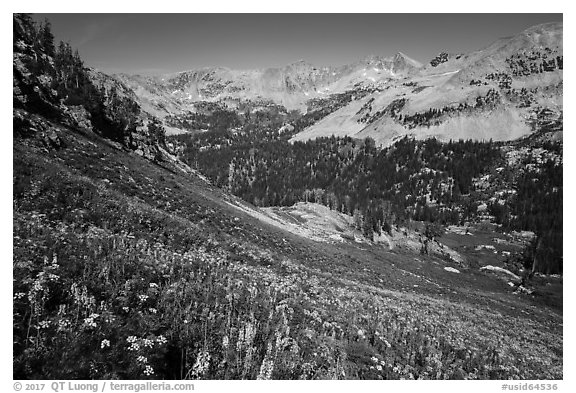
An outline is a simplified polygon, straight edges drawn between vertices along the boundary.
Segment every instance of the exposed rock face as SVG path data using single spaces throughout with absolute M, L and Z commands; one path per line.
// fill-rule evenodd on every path
M 60 111 L 57 102 L 57 92 L 51 88 L 52 77 L 51 74 L 53 70 L 50 58 L 44 54 L 36 52 L 32 46 L 23 40 L 26 36 L 21 34 L 17 34 L 18 27 L 22 28 L 22 21 L 15 20 L 15 29 L 13 61 L 13 106 L 17 108 L 24 108 L 31 109 L 44 115 L 50 117 L 57 117 Z
M 168 119 L 193 110 L 198 102 L 223 102 L 234 107 L 237 102 L 268 100 L 290 109 L 317 110 L 326 113 L 295 136 L 291 141 L 301 141 L 330 135 L 349 136 L 361 139 L 371 137 L 380 145 L 386 146 L 405 136 L 424 139 L 434 137 L 444 141 L 463 139 L 508 141 L 527 136 L 533 132 L 532 118 L 545 107 L 556 115 L 562 117 L 563 43 L 562 23 L 550 23 L 532 27 L 512 37 L 502 38 L 482 49 L 464 54 L 441 53 L 424 66 L 400 52 L 391 57 L 371 56 L 354 63 L 337 67 L 317 67 L 304 61 L 299 61 L 283 67 L 260 70 L 234 70 L 222 67 L 205 68 L 156 77 L 118 75 L 119 79 L 139 93 L 136 99 L 144 110 L 162 119 Z M 354 92 L 346 102 L 336 108 L 330 108 L 332 98 Z M 559 130 L 546 137 L 561 138 Z
M 261 70 L 234 70 L 222 67 L 205 68 L 177 73 L 160 77 L 148 77 L 125 75 L 117 75 L 120 79 L 138 93 L 138 98 L 147 111 L 162 117 L 170 113 L 174 114 L 189 109 L 195 101 L 215 101 L 223 99 L 272 100 L 287 107 L 299 107 L 312 98 L 345 91 L 360 83 L 372 83 L 376 81 L 408 75 L 420 68 L 421 64 L 401 53 L 391 57 L 372 56 L 352 64 L 335 67 L 318 67 L 301 60 L 280 68 L 269 68 Z
M 130 134 L 128 145 L 138 154 L 146 158 L 156 160 L 161 159 L 162 155 L 161 147 L 165 146 L 164 134 L 164 130 L 160 122 L 156 119 L 152 118 L 153 119 L 144 119 L 136 126 L 135 131 Z
M 94 131 L 92 122 L 91 121 L 91 115 L 83 106 L 77 105 L 79 106 L 63 106 L 63 111 L 65 115 L 65 124 L 67 124 L 71 127 L 86 131 Z
M 15 135 L 21 137 L 29 137 L 34 136 L 39 138 L 47 148 L 54 148 L 56 149 L 65 147 L 65 143 L 60 137 L 59 133 L 62 131 L 41 116 L 34 115 L 22 109 L 13 109 L 13 126 Z
M 294 130 L 294 126 L 291 124 L 287 124 L 283 126 L 278 130 L 279 135 L 280 134 L 282 134 L 286 132 L 292 132 Z
M 562 23 L 549 23 L 530 28 L 513 37 L 503 38 L 480 50 L 466 54 L 454 55 L 442 52 L 425 67 L 417 68 L 403 79 L 390 79 L 378 86 L 378 78 L 373 78 L 375 91 L 351 101 L 308 127 L 293 137 L 291 141 L 301 141 L 333 135 L 348 136 L 360 139 L 371 137 L 380 145 L 386 146 L 405 136 L 421 139 L 434 138 L 444 141 L 463 139 L 509 141 L 524 137 L 541 128 L 549 130 L 545 137 L 551 139 L 561 139 L 562 126 L 556 119 L 561 119 L 563 111 L 563 42 Z M 536 119 L 543 110 L 550 114 L 550 126 L 544 126 Z M 395 58 L 397 64 L 410 63 L 399 55 Z M 379 64 L 375 58 L 372 63 Z
M 50 130 L 49 121 L 42 122 L 34 115 L 40 115 L 51 121 L 60 123 L 70 128 L 84 132 L 93 132 L 103 137 L 114 141 L 146 158 L 158 160 L 162 158 L 162 152 L 165 148 L 163 127 L 153 116 L 142 111 L 132 90 L 120 81 L 107 75 L 84 67 L 79 59 L 75 59 L 76 65 L 58 68 L 58 60 L 48 54 L 46 44 L 42 42 L 32 21 L 28 15 L 14 14 L 13 89 L 14 123 L 15 136 L 31 136 L 36 132 L 42 133 L 41 137 L 52 147 L 63 147 L 57 133 Z M 75 83 L 62 80 L 62 73 L 74 73 L 72 79 Z

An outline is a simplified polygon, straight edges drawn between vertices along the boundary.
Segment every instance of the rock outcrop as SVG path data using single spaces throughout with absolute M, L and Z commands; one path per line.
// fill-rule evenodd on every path
M 110 76 L 85 67 L 77 53 L 73 53 L 68 44 L 61 44 L 56 51 L 50 34 L 46 35 L 44 28 L 36 26 L 28 15 L 15 14 L 13 18 L 14 24 L 13 79 L 14 133 L 15 137 L 30 137 L 36 133 L 52 147 L 63 147 L 61 140 L 55 132 L 51 132 L 47 124 L 56 123 L 77 131 L 94 133 L 118 143 L 144 157 L 153 160 L 161 160 L 165 146 L 165 131 L 160 122 L 153 116 L 141 110 L 134 92 L 120 81 Z M 45 121 L 39 120 L 38 116 L 44 117 Z

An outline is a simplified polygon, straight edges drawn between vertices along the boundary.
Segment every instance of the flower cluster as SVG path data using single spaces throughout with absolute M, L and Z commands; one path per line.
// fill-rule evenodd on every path
M 162 345 L 167 343 L 167 339 L 164 336 L 160 335 L 156 338 L 157 344 L 158 342 L 161 346 Z
M 138 343 L 138 338 L 135 336 L 129 336 L 126 340 L 130 345 L 129 344 L 128 350 L 131 351 L 137 351 L 140 349 L 140 345 Z
M 84 319 L 84 325 L 88 328 L 96 328 L 97 326 L 96 319 L 101 315 L 94 313 L 88 317 Z
M 149 376 L 154 375 L 154 370 L 150 365 L 146 365 L 143 372 L 146 376 Z

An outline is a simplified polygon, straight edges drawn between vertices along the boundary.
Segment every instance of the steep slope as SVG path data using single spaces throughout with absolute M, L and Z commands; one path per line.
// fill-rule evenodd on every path
M 25 113 L 35 113 L 89 133 L 95 133 L 151 159 L 160 159 L 165 148 L 164 141 L 165 132 L 158 120 L 141 109 L 137 102 L 137 96 L 121 82 L 105 74 L 86 68 L 77 53 L 73 53 L 70 46 L 63 43 L 56 49 L 50 39 L 42 36 L 42 28 L 37 30 L 29 16 L 15 14 L 13 19 L 14 27 L 13 81 L 14 132 L 29 137 L 39 130 L 30 125 L 30 119 Z
M 562 113 L 563 47 L 562 23 L 551 23 L 533 27 L 511 38 L 504 38 L 481 50 L 465 55 L 440 54 L 428 65 L 415 74 L 401 80 L 391 80 L 383 88 L 359 101 L 354 101 L 309 127 L 292 139 L 294 141 L 333 135 L 347 135 L 360 138 L 370 137 L 383 145 L 388 145 L 399 137 L 407 135 L 419 138 L 437 137 L 441 140 L 468 138 L 482 140 L 508 141 L 530 134 L 532 130 L 530 123 L 535 114 L 546 107 L 556 113 Z
M 475 270 L 456 266 L 459 274 L 444 269 L 452 264 L 411 251 L 366 243 L 323 244 L 283 230 L 257 218 L 241 202 L 194 175 L 169 163 L 155 164 L 134 153 L 122 151 L 106 140 L 30 115 L 34 123 L 50 124 L 63 146 L 47 148 L 42 138 L 14 138 L 14 378 L 69 378 L 198 378 L 219 379 L 242 378 L 386 378 L 562 378 L 562 310 L 541 305 L 537 298 L 514 295 L 507 283 Z M 207 367 L 194 366 L 202 360 Z
M 63 73 L 78 76 L 77 84 L 57 75 L 46 46 L 36 40 L 36 30 L 25 16 L 16 15 L 14 64 L 13 217 L 13 375 L 15 379 L 307 379 L 493 378 L 562 379 L 562 309 L 544 305 L 540 299 L 511 293 L 509 285 L 472 269 L 454 273 L 443 259 L 366 243 L 356 245 L 315 242 L 253 217 L 256 210 L 210 184 L 167 153 L 150 129 L 153 120 L 140 113 L 132 92 L 113 78 L 74 66 Z M 32 59 L 46 60 L 36 68 Z

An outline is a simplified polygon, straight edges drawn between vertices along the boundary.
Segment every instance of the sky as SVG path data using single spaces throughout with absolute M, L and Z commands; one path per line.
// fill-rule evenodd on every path
M 317 66 L 336 66 L 350 63 L 370 55 L 391 56 L 400 51 L 419 62 L 426 63 L 441 51 L 456 53 L 469 52 L 487 46 L 498 38 L 512 36 L 536 24 L 562 20 L 562 14 L 34 14 L 37 20 L 49 19 L 57 41 L 68 41 L 77 49 L 87 65 L 109 73 L 150 74 L 163 74 L 205 67 L 221 66 L 236 69 L 258 69 L 270 67 L 280 67 L 303 59 Z

